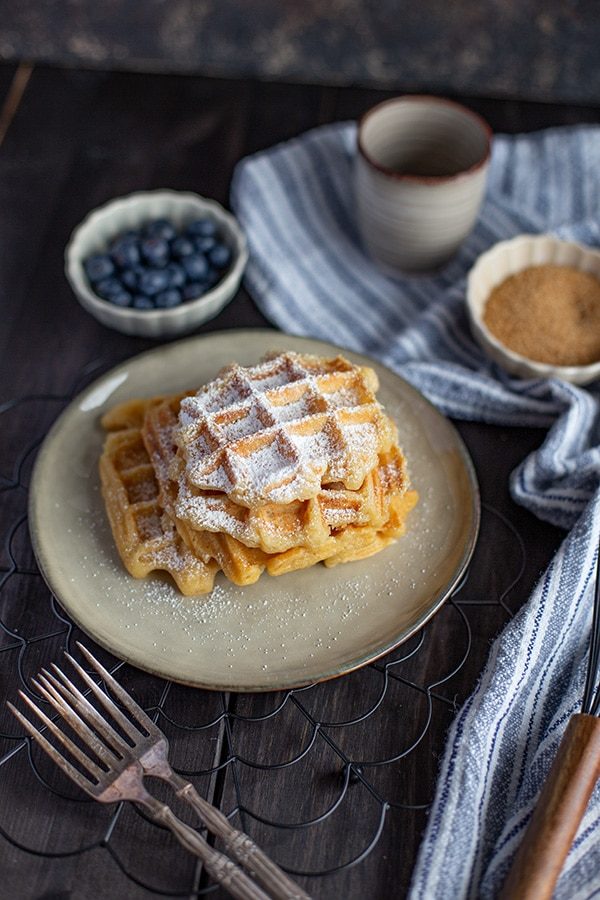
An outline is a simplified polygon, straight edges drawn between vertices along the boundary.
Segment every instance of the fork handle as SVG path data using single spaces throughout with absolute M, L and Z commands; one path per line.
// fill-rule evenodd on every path
M 185 800 L 198 814 L 205 825 L 224 842 L 226 852 L 238 862 L 245 866 L 268 891 L 273 900 L 311 900 L 310 896 L 304 891 L 275 863 L 264 853 L 246 833 L 234 828 L 223 813 L 198 794 L 194 786 L 174 772 L 167 779 L 179 797 Z
M 138 800 L 145 808 L 154 820 L 170 829 L 180 843 L 188 850 L 199 857 L 209 875 L 229 892 L 231 896 L 240 900 L 269 900 L 268 895 L 241 869 L 228 857 L 211 847 L 205 839 L 192 828 L 178 818 L 168 806 L 150 795 Z
M 600 719 L 586 714 L 574 714 L 570 720 L 524 836 L 500 895 L 503 900 L 549 900 L 600 773 Z

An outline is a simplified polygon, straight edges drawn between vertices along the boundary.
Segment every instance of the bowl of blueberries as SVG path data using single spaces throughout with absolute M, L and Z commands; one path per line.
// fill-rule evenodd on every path
M 151 338 L 164 338 L 184 334 L 217 315 L 236 293 L 248 258 L 245 236 L 233 216 L 216 202 L 193 193 L 168 190 L 137 192 L 115 200 L 91 212 L 73 233 L 65 251 L 65 269 L 66 275 L 81 305 L 104 325 L 124 333 Z

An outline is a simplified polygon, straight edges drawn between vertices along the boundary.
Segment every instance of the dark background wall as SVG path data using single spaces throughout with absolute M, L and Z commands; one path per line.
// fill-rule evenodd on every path
M 600 100 L 600 3 L 595 0 L 549 0 L 540 3 L 529 0 L 404 0 L 184 0 L 0 0 L 0 61 L 29 61 L 71 66 L 158 72 L 171 72 L 335 84 L 368 86 L 596 105 Z

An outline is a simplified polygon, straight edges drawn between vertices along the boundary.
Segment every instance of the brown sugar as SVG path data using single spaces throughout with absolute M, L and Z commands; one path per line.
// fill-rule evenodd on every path
M 542 265 L 528 268 L 509 277 L 492 291 L 486 303 L 483 318 L 488 330 L 506 347 L 532 360 L 560 366 L 586 365 L 600 360 L 600 279 L 568 266 Z

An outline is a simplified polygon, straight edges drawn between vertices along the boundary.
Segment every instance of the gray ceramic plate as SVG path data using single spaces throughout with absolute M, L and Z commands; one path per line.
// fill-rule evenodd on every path
M 115 549 L 100 494 L 97 465 L 103 441 L 99 418 L 110 406 L 129 398 L 173 392 L 203 384 L 228 362 L 254 363 L 268 350 L 293 349 L 331 356 L 339 350 L 329 344 L 267 331 L 232 331 L 196 337 L 145 353 L 111 370 L 75 399 L 54 424 L 37 458 L 30 492 L 30 529 L 37 560 L 49 587 L 81 629 L 114 654 L 147 671 L 191 685 L 218 690 L 261 691 L 288 688 L 334 677 L 366 664 L 404 641 L 435 613 L 460 578 L 474 549 L 479 523 L 479 497 L 477 483 L 468 453 L 452 425 L 413 388 L 389 370 L 353 353 L 343 351 L 351 359 L 374 366 L 381 380 L 379 397 L 397 423 L 413 482 L 421 501 L 409 516 L 407 533 L 398 542 L 372 558 L 327 569 L 321 565 L 275 578 L 264 574 L 256 584 L 241 589 L 219 575 L 213 592 L 207 597 L 183 598 L 166 578 L 133 579 L 122 566 Z

